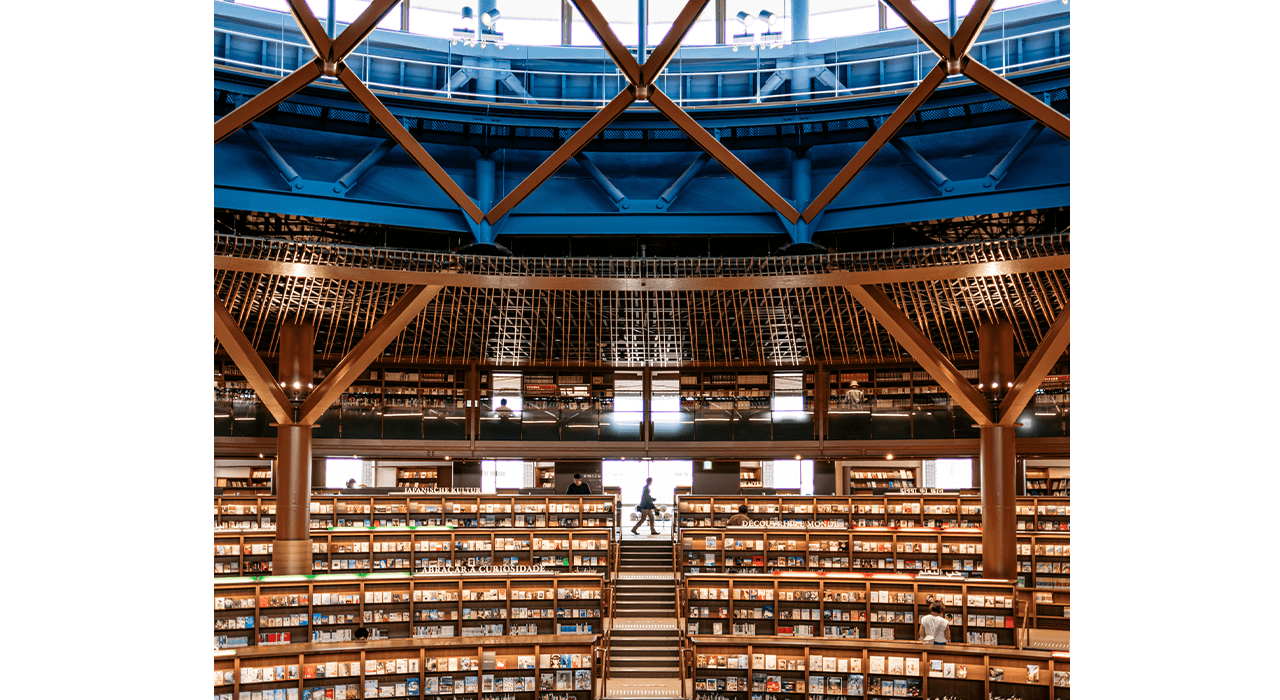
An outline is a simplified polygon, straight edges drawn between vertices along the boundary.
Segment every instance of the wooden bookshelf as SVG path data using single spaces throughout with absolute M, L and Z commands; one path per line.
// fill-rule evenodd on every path
M 817 640 L 759 639 L 695 635 L 689 641 L 695 700 L 746 700 L 753 697 L 797 697 L 848 696 L 872 698 L 911 697 L 977 700 L 988 698 L 1031 698 L 1043 700 L 1062 700 L 1070 698 L 1070 663 L 1068 655 L 1036 650 L 952 646 L 922 646 L 918 643 L 868 640 Z
M 406 573 L 419 570 L 426 564 L 450 566 L 542 566 L 560 573 L 577 572 L 608 575 L 617 545 L 608 528 L 500 528 L 468 530 L 411 530 L 407 528 L 352 528 L 312 532 L 313 573 L 350 571 L 355 572 L 399 571 Z M 227 530 L 214 535 L 214 577 L 224 577 L 270 573 L 274 533 L 260 530 Z
M 215 581 L 214 621 L 215 645 L 219 648 L 350 642 L 356 627 L 365 627 L 373 638 L 396 640 L 483 637 L 601 634 L 603 618 L 608 616 L 610 601 L 601 576 L 578 574 L 546 575 L 439 575 L 407 577 L 395 574 L 320 574 L 305 580 L 274 580 L 270 577 L 240 577 Z
M 952 529 L 864 527 L 829 530 L 743 528 L 715 529 L 683 528 L 676 543 L 677 564 L 684 575 L 709 574 L 769 574 L 781 572 L 834 572 L 914 574 L 930 569 L 964 577 L 981 577 L 983 548 L 980 528 L 956 528 Z M 1060 590 L 1070 590 L 1070 537 L 1068 533 L 1022 533 L 1017 536 L 1019 587 Z
M 849 488 L 851 493 L 860 494 L 869 494 L 891 490 L 917 487 L 919 468 L 914 466 L 906 467 L 896 465 L 890 466 L 887 462 L 885 468 L 879 469 L 871 467 L 860 466 L 846 467 L 849 471 Z
M 757 460 L 752 462 L 742 462 L 740 469 L 740 489 L 759 489 L 764 487 L 763 478 L 763 468 Z
M 966 581 L 937 577 L 919 577 L 888 574 L 794 574 L 781 577 L 770 575 L 687 575 L 680 592 L 688 634 L 725 634 L 761 637 L 845 638 L 879 640 L 911 640 L 916 638 L 920 618 L 928 613 L 930 603 L 943 602 L 950 622 L 950 642 L 1014 647 L 1017 628 L 1027 626 L 1026 605 L 1018 605 L 1019 593 L 1011 582 L 979 580 Z
M 337 527 L 407 527 L 446 526 L 458 528 L 491 527 L 578 527 L 619 529 L 617 497 L 609 495 L 571 496 L 500 496 L 481 494 L 469 495 L 313 495 L 311 499 L 311 526 L 313 530 Z M 224 495 L 214 497 L 214 531 L 274 529 L 276 504 L 274 496 L 257 496 Z
M 1027 467 L 1025 470 L 1025 495 L 1034 497 L 1037 496 L 1050 496 L 1049 485 L 1048 468 Z
M 686 527 L 723 527 L 739 505 L 746 504 L 752 519 L 802 524 L 820 522 L 848 528 L 861 527 L 882 527 L 981 528 L 981 498 L 975 495 L 925 494 L 890 494 L 875 496 L 708 496 L 683 494 L 676 497 L 676 530 Z M 1017 530 L 1029 532 L 1070 532 L 1070 499 L 1061 497 L 1017 497 L 1016 502 Z
M 597 695 L 602 670 L 598 664 L 599 634 L 550 636 L 528 641 L 482 639 L 378 640 L 324 644 L 302 644 L 279 648 L 268 646 L 221 650 L 214 655 L 214 699 L 223 700 L 251 697 L 292 700 L 322 698 L 354 698 L 450 695 L 467 698 L 512 698 L 520 700 L 589 700 Z M 557 690 L 557 681 L 564 681 L 566 686 Z
M 448 487 L 452 482 L 452 463 L 425 463 L 421 465 L 396 465 L 397 488 L 433 488 Z
M 677 558 L 685 573 L 764 570 L 795 571 L 830 570 L 908 572 L 931 567 L 975 576 L 981 570 L 981 497 L 945 495 L 839 496 L 696 496 L 683 494 L 677 497 L 675 527 Z M 1070 499 L 1055 497 L 1021 497 L 1016 500 L 1019 582 L 1027 588 L 1070 589 Z M 709 536 L 752 541 L 749 564 L 743 562 L 747 555 L 730 553 L 723 542 L 709 565 L 697 539 Z M 727 519 L 745 503 L 753 520 L 768 521 L 780 526 L 823 524 L 831 529 L 791 529 L 727 528 Z M 796 540 L 796 548 L 787 547 L 768 557 L 774 543 Z M 685 547 L 688 537 L 694 537 L 694 547 Z M 758 555 L 767 557 L 760 563 L 755 562 Z

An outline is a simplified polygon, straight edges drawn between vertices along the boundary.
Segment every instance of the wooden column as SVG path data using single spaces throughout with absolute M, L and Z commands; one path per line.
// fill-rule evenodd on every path
M 312 477 L 312 425 L 278 424 L 276 523 L 276 532 L 272 560 L 272 575 L 306 575 L 312 573 L 311 540 L 309 534 L 309 508 Z M 281 325 L 279 380 L 286 395 L 291 398 L 304 398 L 311 388 L 314 342 L 314 330 L 310 324 L 286 323 Z
M 311 478 L 311 433 L 312 425 L 287 424 L 278 426 L 278 460 L 277 469 L 279 481 L 277 490 L 276 531 L 272 560 L 272 575 L 304 575 L 312 573 L 311 540 L 309 536 L 309 510 Z
M 827 428 L 830 391 L 829 371 L 823 363 L 819 363 L 814 370 L 814 392 L 813 397 L 814 405 L 815 438 L 821 443 L 830 437 Z
M 1017 554 L 1016 549 L 1015 426 L 1010 424 L 980 426 L 980 456 L 983 541 L 983 574 L 984 578 L 1017 579 Z M 997 395 L 1016 379 L 1013 361 L 1013 328 L 1004 322 L 979 326 L 979 389 L 989 396 Z

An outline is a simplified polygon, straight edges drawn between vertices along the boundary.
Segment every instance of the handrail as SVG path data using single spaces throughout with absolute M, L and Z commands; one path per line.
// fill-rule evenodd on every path
M 600 94 L 585 98 L 570 98 L 535 95 L 536 106 L 558 105 L 600 108 L 605 105 L 626 80 L 613 62 L 602 64 L 602 71 L 558 71 L 511 67 L 507 68 L 455 64 L 451 58 L 445 61 L 418 60 L 370 53 L 367 41 L 363 46 L 365 53 L 354 54 L 347 60 L 352 65 L 357 59 L 387 61 L 420 68 L 495 72 L 500 77 L 508 72 L 517 77 L 526 90 L 534 77 L 590 77 L 611 78 L 617 81 L 616 90 L 601 84 Z M 658 86 L 666 91 L 666 81 L 675 76 L 679 84 L 670 97 L 678 106 L 690 108 L 709 105 L 760 104 L 763 100 L 783 95 L 747 95 L 695 98 L 684 96 L 684 80 L 722 76 L 757 76 L 751 83 L 758 94 L 764 76 L 790 69 L 775 66 L 724 70 L 685 70 L 679 51 L 658 79 Z M 894 55 L 821 62 L 804 67 L 810 70 L 822 68 L 838 73 L 840 68 L 882 63 L 907 59 L 917 61 L 917 76 L 911 80 L 865 86 L 832 88 L 786 93 L 788 99 L 807 98 L 849 97 L 909 90 L 919 84 L 928 63 L 936 58 L 931 50 L 923 49 Z M 512 95 L 478 95 L 472 92 L 456 92 L 448 88 L 432 88 L 397 85 L 366 80 L 366 84 L 372 89 L 415 95 L 474 101 L 477 96 L 496 103 L 526 104 L 529 98 Z M 1055 56 L 1010 64 L 1002 51 L 1000 65 L 991 67 L 999 76 L 1069 62 L 1072 55 L 1068 51 Z M 215 28 L 215 34 L 259 41 L 278 47 L 273 54 L 279 58 L 284 48 L 303 49 L 309 57 L 311 50 L 309 44 L 230 29 Z M 976 56 L 982 47 L 1000 45 L 1003 49 L 1007 43 L 1069 30 L 1072 26 L 1068 23 L 1061 26 L 1015 34 L 976 43 L 970 53 Z M 275 77 L 291 73 L 278 60 L 276 66 L 215 56 L 214 64 L 253 69 Z M 966 76 L 949 76 L 947 84 L 971 82 Z M 336 85 L 336 78 L 322 77 L 319 81 Z M 718 50 L 726 47 L 704 47 Z

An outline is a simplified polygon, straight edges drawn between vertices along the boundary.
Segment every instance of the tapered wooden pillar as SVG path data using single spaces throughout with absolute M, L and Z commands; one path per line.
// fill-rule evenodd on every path
M 1014 425 L 994 425 L 980 427 L 980 456 L 983 541 L 983 576 L 987 578 L 1016 579 L 1017 571 L 1016 530 L 1015 429 Z M 979 326 L 979 389 L 989 396 L 1002 394 L 1016 378 L 1013 360 L 1013 328 L 1004 322 Z
M 272 575 L 304 575 L 312 573 L 312 560 L 309 510 L 312 470 L 312 425 L 290 424 L 278 425 L 276 521 L 276 532 L 272 560 Z M 278 377 L 286 396 L 305 398 L 311 387 L 314 346 L 314 330 L 310 324 L 285 323 L 281 325 L 280 364 Z

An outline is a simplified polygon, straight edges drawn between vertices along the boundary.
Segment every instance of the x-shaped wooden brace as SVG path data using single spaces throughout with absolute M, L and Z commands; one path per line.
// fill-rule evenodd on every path
M 580 13 L 599 38 L 606 51 L 630 83 L 601 110 L 486 214 L 486 220 L 494 225 L 586 146 L 636 100 L 647 100 L 712 157 L 794 225 L 800 217 L 799 212 L 660 90 L 654 83 L 709 0 L 689 0 L 662 41 L 641 66 L 612 31 L 603 15 L 591 0 L 572 0 Z
M 337 78 L 353 96 L 446 194 L 477 224 L 485 216 L 477 205 L 451 178 L 345 63 L 345 59 L 358 47 L 377 25 L 402 0 L 375 0 L 335 39 L 331 39 L 304 0 L 288 0 L 291 12 L 316 56 L 313 60 L 269 87 L 215 123 L 215 144 L 273 108 L 323 75 Z
M 802 217 L 807 222 L 812 222 L 859 173 L 949 75 L 964 74 L 976 83 L 1050 129 L 1069 139 L 1069 119 L 967 55 L 991 13 L 994 0 L 977 0 L 954 37 L 948 38 L 907 0 L 885 0 L 903 19 L 912 30 L 940 59 L 900 106 L 893 112 L 827 186 L 815 197 L 804 211 Z

